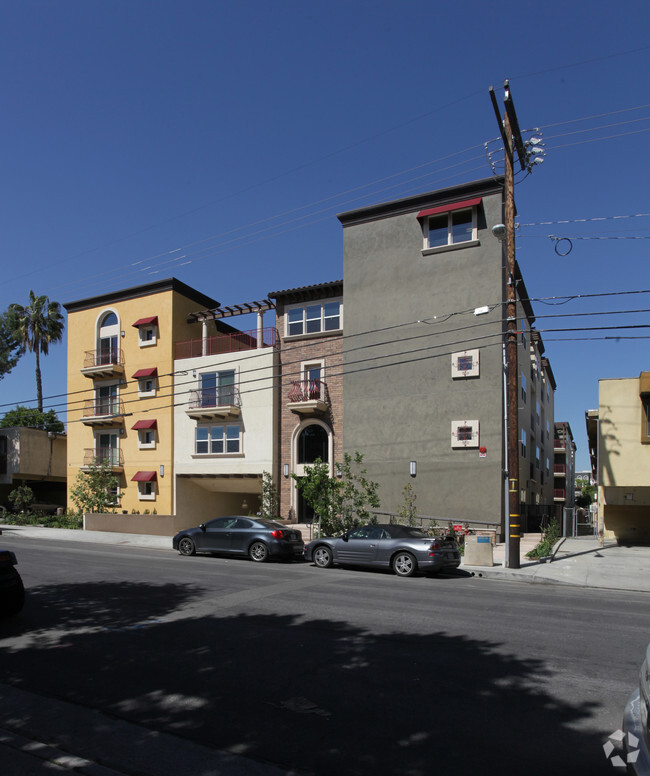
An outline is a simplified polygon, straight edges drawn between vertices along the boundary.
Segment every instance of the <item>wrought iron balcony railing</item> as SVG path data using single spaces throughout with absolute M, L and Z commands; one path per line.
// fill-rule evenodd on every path
M 83 463 L 84 466 L 90 466 L 94 464 L 101 464 L 106 463 L 113 467 L 123 467 L 124 463 L 124 455 L 122 450 L 106 446 L 99 446 L 95 448 L 85 449 Z

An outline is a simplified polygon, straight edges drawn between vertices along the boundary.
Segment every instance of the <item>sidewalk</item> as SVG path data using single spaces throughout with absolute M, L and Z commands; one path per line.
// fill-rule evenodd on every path
M 547 583 L 642 592 L 650 592 L 650 547 L 624 547 L 610 541 L 601 546 L 597 537 L 571 537 L 560 540 L 556 546 L 552 562 L 530 561 L 525 554 L 539 542 L 540 534 L 526 534 L 520 542 L 520 569 L 514 569 L 505 567 L 505 544 L 495 544 L 493 554 L 494 566 L 486 567 L 460 565 L 460 571 L 484 578 L 534 583 Z M 49 540 L 88 542 L 141 547 L 172 551 L 171 537 L 105 532 L 45 528 L 29 526 L 0 525 L 3 536 L 15 538 L 37 538 Z
M 497 544 L 494 548 L 493 558 L 495 565 L 491 567 L 466 566 L 462 563 L 460 569 L 475 576 L 496 579 L 504 579 L 527 582 L 561 584 L 597 588 L 644 592 L 650 592 L 650 546 L 619 546 L 615 541 L 607 540 L 602 545 L 596 536 L 562 538 L 555 546 L 552 560 L 536 561 L 526 558 L 526 553 L 539 542 L 539 534 L 530 534 L 522 538 L 520 549 L 520 569 L 505 568 L 505 544 Z

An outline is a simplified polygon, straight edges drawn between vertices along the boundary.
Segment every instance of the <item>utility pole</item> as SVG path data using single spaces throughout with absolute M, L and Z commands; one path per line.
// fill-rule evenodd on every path
M 508 501 L 508 518 L 506 526 L 507 554 L 507 568 L 520 569 L 520 541 L 521 533 L 519 471 L 518 373 L 516 292 L 515 271 L 515 228 L 514 175 L 514 152 L 516 151 L 522 170 L 527 170 L 528 161 L 507 79 L 504 84 L 505 92 L 504 99 L 505 115 L 502 120 L 493 87 L 489 91 L 504 144 L 505 156 L 505 207 L 506 247 L 506 301 L 505 305 L 506 321 L 506 374 Z

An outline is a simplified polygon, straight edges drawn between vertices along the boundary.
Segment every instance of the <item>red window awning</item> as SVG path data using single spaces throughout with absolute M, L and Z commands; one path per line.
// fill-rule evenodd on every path
M 157 475 L 155 471 L 138 471 L 131 479 L 131 481 L 142 482 L 149 482 L 156 481 Z
M 421 218 L 433 215 L 445 213 L 456 210 L 464 209 L 477 206 L 482 202 L 482 197 L 476 197 L 476 198 L 439 206 L 423 210 L 417 214 L 417 218 Z
M 148 368 L 137 370 L 132 376 L 132 378 L 142 378 L 146 377 L 157 376 L 157 367 L 151 367 L 153 368 Z
M 152 429 L 157 428 L 157 419 L 148 419 L 146 420 L 140 420 L 135 423 L 131 428 L 137 430 L 146 429 Z
M 136 328 L 140 326 L 156 324 L 157 326 L 158 320 L 158 316 L 151 316 L 149 317 L 145 317 L 137 320 L 137 321 L 131 325 Z

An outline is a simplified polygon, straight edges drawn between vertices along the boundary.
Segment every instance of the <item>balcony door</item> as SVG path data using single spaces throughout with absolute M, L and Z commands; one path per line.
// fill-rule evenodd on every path
M 112 466 L 118 465 L 119 457 L 119 437 L 118 433 L 101 433 L 96 435 L 96 439 L 95 458 L 98 463 L 106 463 Z
M 97 355 L 97 363 L 102 365 L 118 363 L 118 347 L 119 325 L 117 317 L 114 312 L 109 312 L 104 317 L 101 322 L 98 332 Z

